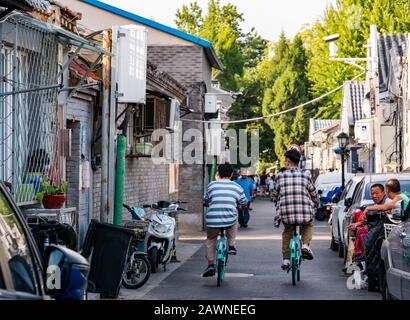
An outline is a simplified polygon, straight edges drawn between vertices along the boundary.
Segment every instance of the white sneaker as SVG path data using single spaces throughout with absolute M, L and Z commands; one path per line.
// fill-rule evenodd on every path
M 289 270 L 290 264 L 290 260 L 286 259 L 284 259 L 281 267 L 283 269 L 281 270 L 287 271 Z

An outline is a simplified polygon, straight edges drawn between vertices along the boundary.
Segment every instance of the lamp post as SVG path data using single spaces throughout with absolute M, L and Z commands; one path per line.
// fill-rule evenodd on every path
M 342 132 L 337 137 L 340 149 L 341 149 L 341 157 L 342 183 L 342 190 L 344 190 L 345 186 L 345 170 L 344 166 L 346 150 L 349 141 L 349 137 L 346 133 Z

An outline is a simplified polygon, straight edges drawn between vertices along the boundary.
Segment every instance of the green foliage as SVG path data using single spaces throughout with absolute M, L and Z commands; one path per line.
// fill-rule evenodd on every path
M 240 90 L 244 95 L 234 103 L 228 114 L 231 120 L 253 118 L 280 112 L 320 96 L 358 74 L 358 69 L 342 62 L 329 61 L 329 45 L 323 40 L 325 36 L 336 33 L 341 35 L 337 43 L 340 57 L 366 57 L 367 53 L 364 45 L 369 41 L 370 25 L 376 24 L 380 33 L 403 33 L 410 32 L 410 2 L 406 0 L 337 0 L 335 5 L 328 5 L 321 18 L 309 25 L 290 41 L 282 31 L 278 41 L 270 45 L 253 29 L 248 33 L 244 33 L 239 25 L 245 20 L 234 4 L 221 5 L 220 0 L 210 0 L 208 4 L 208 14 L 204 14 L 196 1 L 188 5 L 183 5 L 176 15 L 176 24 L 179 29 L 210 41 L 225 67 L 223 71 L 213 74 L 226 90 Z M 252 123 L 230 125 L 236 129 L 260 129 L 260 158 L 262 162 L 272 163 L 281 158 L 289 143 L 302 144 L 307 139 L 309 118 L 335 119 L 339 117 L 341 112 L 342 92 L 340 91 L 316 103 L 278 117 Z
M 287 110 L 309 100 L 309 82 L 306 76 L 306 70 L 308 59 L 301 38 L 296 36 L 291 43 L 282 31 L 279 41 L 274 45 L 274 54 L 267 69 L 268 74 L 265 78 L 267 87 L 264 93 L 264 97 L 262 105 L 263 113 L 265 116 Z M 307 135 L 308 120 L 312 112 L 302 109 L 293 112 L 287 113 L 275 118 L 267 118 L 265 121 L 274 132 L 275 136 L 274 141 L 274 149 L 277 158 L 282 159 L 283 166 L 283 155 L 290 144 L 303 144 Z
M 68 188 L 68 182 L 64 180 L 62 180 L 61 179 L 60 184 L 56 185 L 51 184 L 47 179 L 44 179 L 40 189 L 40 193 L 51 195 L 66 193 Z

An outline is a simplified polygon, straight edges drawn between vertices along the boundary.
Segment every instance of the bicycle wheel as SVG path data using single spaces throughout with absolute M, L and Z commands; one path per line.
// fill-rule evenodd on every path
M 224 269 L 225 265 L 223 260 L 221 259 L 219 259 L 217 263 L 217 286 L 220 287 L 223 281 L 224 277 Z
M 296 262 L 294 258 L 292 258 L 291 261 L 291 267 L 292 279 L 292 283 L 295 287 L 296 284 L 297 272 L 297 267 Z

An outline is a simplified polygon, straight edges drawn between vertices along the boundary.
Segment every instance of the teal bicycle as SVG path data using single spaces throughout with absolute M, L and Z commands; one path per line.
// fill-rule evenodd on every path
M 293 237 L 290 243 L 290 266 L 288 272 L 291 272 L 292 276 L 292 284 L 295 286 L 297 282 L 301 281 L 300 280 L 301 264 L 303 260 L 302 255 L 302 249 L 303 243 L 299 234 L 299 231 L 300 227 L 296 225 L 295 224 L 294 229 Z
M 219 239 L 216 246 L 217 253 L 216 264 L 215 266 L 217 275 L 217 286 L 220 287 L 225 277 L 225 270 L 227 265 L 228 259 L 228 243 L 225 231 L 227 230 L 223 228 L 220 231 Z

